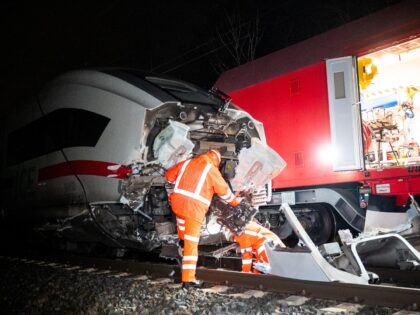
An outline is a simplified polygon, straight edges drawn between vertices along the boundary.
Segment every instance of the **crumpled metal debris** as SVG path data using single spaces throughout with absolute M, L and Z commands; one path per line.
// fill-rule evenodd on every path
M 210 207 L 212 214 L 216 216 L 219 223 L 227 227 L 234 233 L 238 235 L 242 233 L 246 226 L 254 217 L 258 210 L 252 207 L 252 206 L 244 197 L 238 206 L 234 207 L 215 197 Z

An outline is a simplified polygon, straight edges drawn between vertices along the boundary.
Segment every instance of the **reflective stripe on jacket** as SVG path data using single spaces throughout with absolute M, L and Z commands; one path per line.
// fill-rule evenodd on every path
M 167 180 L 171 183 L 175 185 L 174 190 L 170 197 L 172 209 L 178 216 L 193 218 L 198 221 L 202 221 L 209 207 L 214 193 L 235 207 L 239 203 L 218 169 L 212 163 L 211 159 L 205 155 L 200 155 L 198 157 L 179 163 L 168 170 L 165 175 Z

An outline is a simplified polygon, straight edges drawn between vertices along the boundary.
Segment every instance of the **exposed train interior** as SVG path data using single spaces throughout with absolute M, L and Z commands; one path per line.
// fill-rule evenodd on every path
M 358 67 L 361 107 L 363 123 L 363 132 L 365 144 L 365 164 L 367 168 L 385 168 L 409 165 L 420 165 L 420 153 L 419 148 L 420 138 L 420 39 L 417 38 L 358 58 Z

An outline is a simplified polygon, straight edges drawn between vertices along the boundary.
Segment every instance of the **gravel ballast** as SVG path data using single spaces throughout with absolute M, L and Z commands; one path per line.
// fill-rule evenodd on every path
M 316 314 L 393 314 L 400 310 L 394 308 L 365 306 L 353 304 L 348 304 L 330 300 L 309 299 L 302 297 L 290 297 L 286 295 L 243 289 L 215 286 L 204 289 L 194 289 L 184 290 L 179 283 L 174 283 L 174 279 L 154 279 L 143 276 L 138 276 L 91 269 L 80 269 L 69 266 L 43 264 L 33 261 L 12 260 L 4 257 L 0 259 L 0 313 L 9 314 L 201 314 Z

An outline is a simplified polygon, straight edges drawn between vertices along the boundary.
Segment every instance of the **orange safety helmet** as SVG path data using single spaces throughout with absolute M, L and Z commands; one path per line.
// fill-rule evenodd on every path
M 215 149 L 210 149 L 206 154 L 210 159 L 214 166 L 218 168 L 220 164 L 221 160 L 221 155 L 219 150 Z

